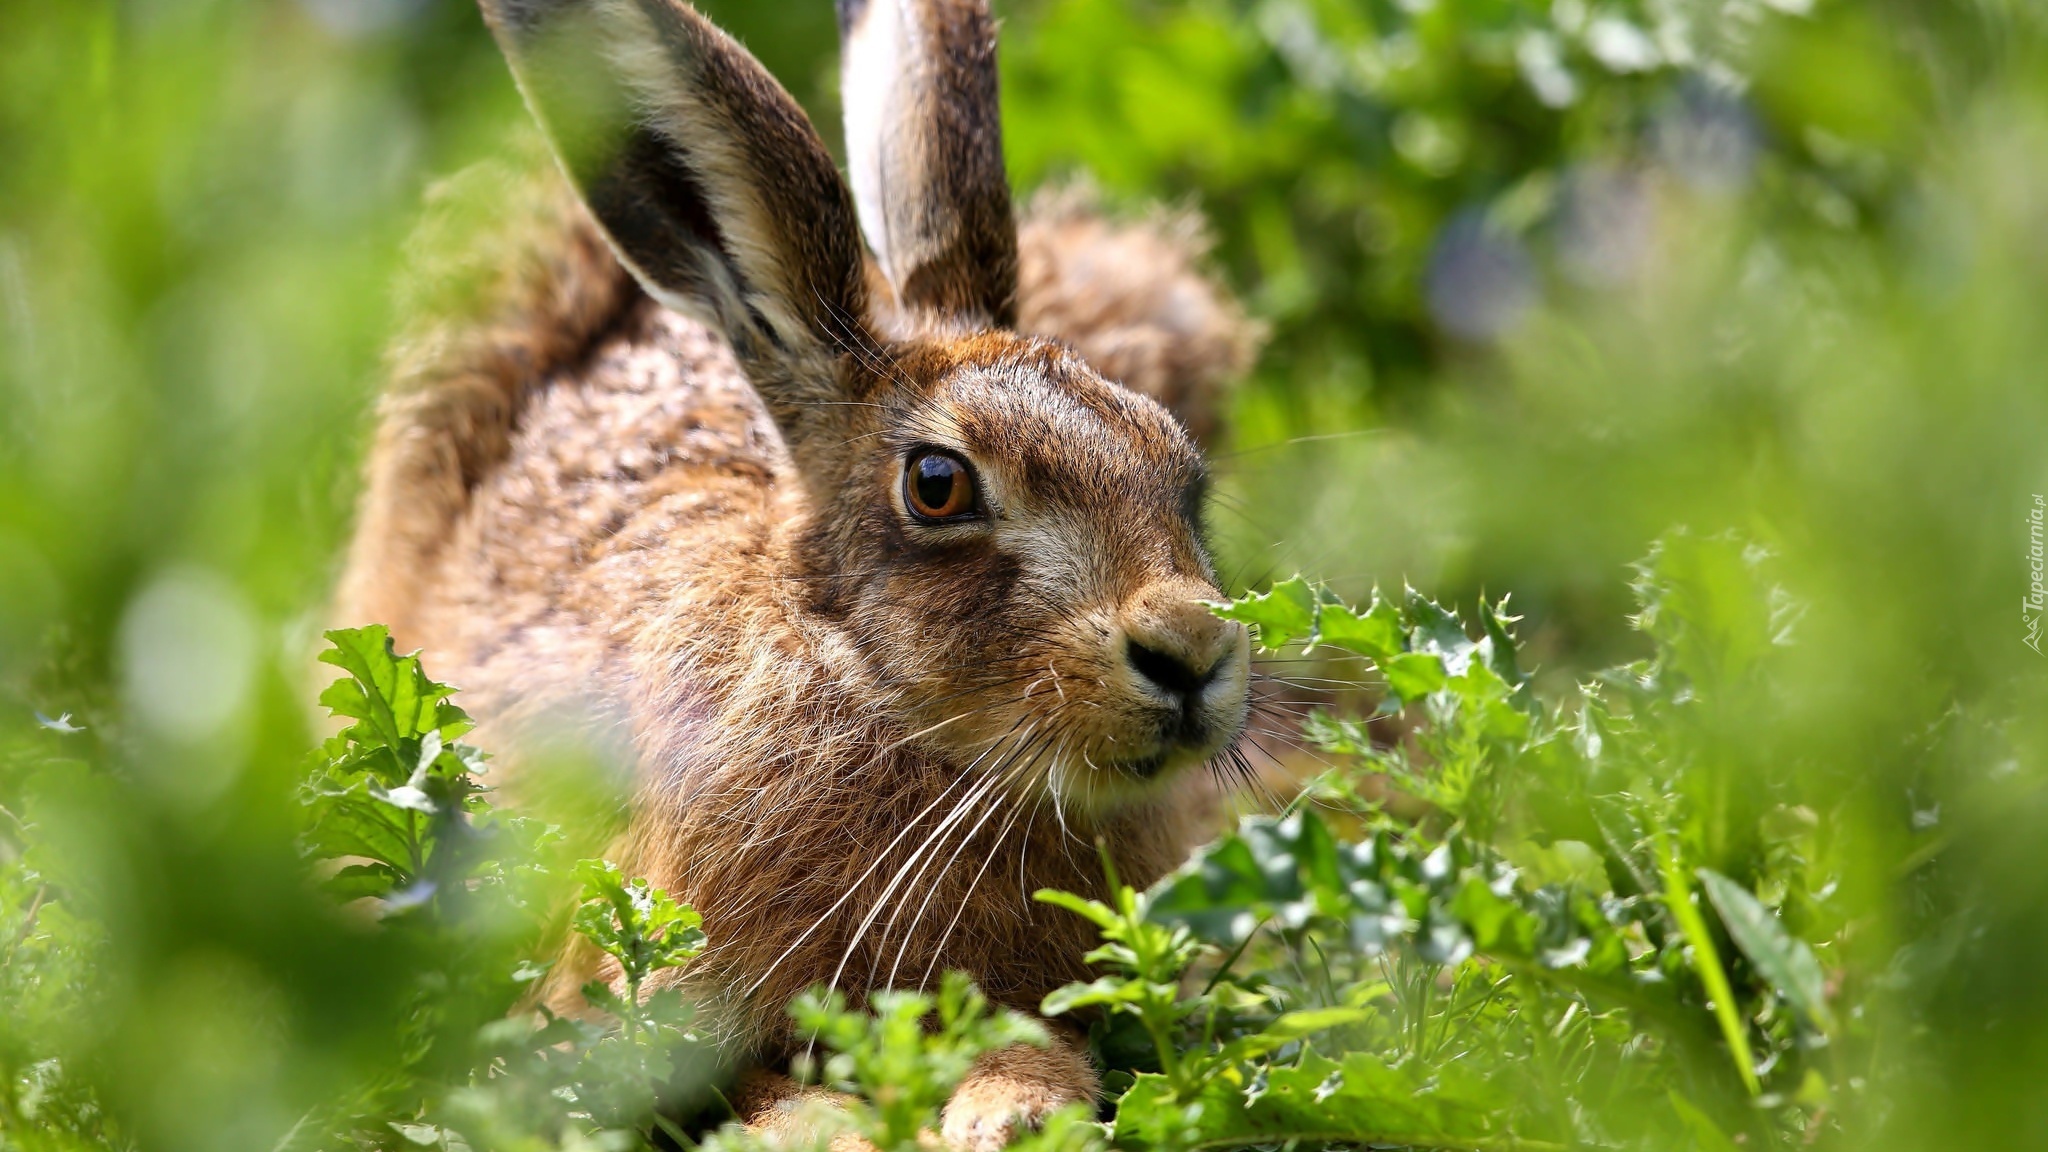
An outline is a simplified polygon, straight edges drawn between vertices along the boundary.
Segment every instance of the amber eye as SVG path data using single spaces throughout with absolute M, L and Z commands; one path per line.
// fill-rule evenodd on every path
M 975 508 L 974 483 L 966 464 L 956 456 L 940 452 L 925 452 L 913 456 L 908 463 L 904 483 L 906 500 L 912 512 L 922 518 L 934 520 L 958 518 L 972 513 Z

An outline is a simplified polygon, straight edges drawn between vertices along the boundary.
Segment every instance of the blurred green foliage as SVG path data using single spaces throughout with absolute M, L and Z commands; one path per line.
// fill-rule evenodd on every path
M 1021 0 L 1003 5 L 1007 145 L 1019 187 L 1088 177 L 1114 202 L 1186 201 L 1212 220 L 1219 266 L 1273 330 L 1217 461 L 1222 560 L 1241 588 L 1301 569 L 1334 588 L 1294 602 L 1320 628 L 1375 586 L 1433 588 L 1483 626 L 1506 591 L 1523 617 L 1519 702 L 1435 716 L 1428 663 L 1388 657 L 1380 676 L 1420 675 L 1409 720 L 1329 714 L 1313 734 L 1433 803 L 1401 852 L 1464 838 L 1543 884 L 1635 902 L 1692 950 L 1668 990 L 1706 1023 L 1710 1070 L 1671 1084 L 1651 1051 L 1595 1102 L 1551 1073 L 1625 1055 L 1642 1020 L 1494 987 L 1490 968 L 1427 980 L 1420 945 L 1394 942 L 1394 973 L 1313 1039 L 1359 1085 L 1410 1058 L 1453 1069 L 1538 1052 L 1477 1097 L 1449 1070 L 1437 1082 L 1484 1119 L 1594 1141 L 1576 1119 L 1678 1088 L 1644 1129 L 1671 1148 L 1779 1138 L 1795 1114 L 1823 1147 L 2033 1147 L 2047 1123 L 2048 990 L 2037 974 L 2048 943 L 2048 706 L 2030 522 L 2048 489 L 2048 22 L 2031 0 L 1733 0 Z M 444 945 L 339 916 L 310 886 L 301 848 L 312 660 L 350 506 L 405 236 L 427 183 L 501 151 L 523 113 L 472 7 L 457 0 L 0 0 L 0 1148 L 275 1149 L 347 1085 L 377 1084 Z M 829 4 L 709 4 L 827 124 L 834 111 Z M 1635 877 L 1601 818 L 1614 787 L 1668 816 L 1679 866 Z M 1662 538 L 1660 596 L 1641 604 L 1629 564 Z M 1730 1038 L 1741 1036 L 1768 1104 L 1751 1119 Z M 1240 1004 L 1251 1036 L 1314 1004 Z M 1560 771 L 1623 758 L 1644 789 Z M 1316 799 L 1350 810 L 1377 793 L 1328 778 Z M 1730 998 L 1706 983 L 1702 941 L 1712 943 Z M 1679 707 L 1669 677 L 1716 686 Z M 1184 1027 L 1182 986 L 1157 1019 Z M 1348 845 L 1386 832 L 1336 821 Z M 1489 937 L 1485 965 L 1515 959 Z

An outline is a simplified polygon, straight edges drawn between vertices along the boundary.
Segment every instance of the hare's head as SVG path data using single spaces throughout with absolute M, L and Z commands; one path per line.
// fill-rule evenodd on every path
M 1141 790 L 1173 769 L 1222 754 L 1243 724 L 1249 668 L 1246 632 L 1203 607 L 1219 595 L 1200 529 L 1205 473 L 1198 449 L 1166 409 L 1101 377 L 1064 346 L 1010 332 L 1016 309 L 1017 239 L 1000 151 L 992 28 L 982 0 L 841 0 L 849 164 L 859 209 L 806 117 L 747 53 L 679 0 L 483 0 L 534 113 L 620 256 L 653 296 L 722 330 L 783 436 L 803 491 L 789 541 L 790 584 L 899 709 L 906 735 L 1013 784 L 1103 801 Z

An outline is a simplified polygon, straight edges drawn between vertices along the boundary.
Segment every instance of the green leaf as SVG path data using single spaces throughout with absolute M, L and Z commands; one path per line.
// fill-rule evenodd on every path
M 1094 1006 L 1104 1006 L 1135 1002 L 1144 996 L 1148 990 L 1142 982 L 1114 976 L 1106 976 L 1085 984 L 1069 984 L 1053 991 L 1044 998 L 1040 1011 L 1049 1016 L 1063 1015 L 1078 1008 Z
M 1105 904 L 1064 891 L 1053 889 L 1040 889 L 1033 894 L 1034 900 L 1068 910 L 1089 920 L 1101 928 L 1107 929 L 1119 924 L 1120 916 Z
M 1382 599 L 1376 589 L 1370 609 L 1361 615 L 1343 603 L 1324 603 L 1319 611 L 1320 642 L 1377 660 L 1386 660 L 1402 652 L 1402 631 L 1399 612 L 1395 605 Z
M 1444 688 L 1447 682 L 1446 670 L 1443 658 L 1435 653 L 1408 652 L 1379 662 L 1380 671 L 1387 681 L 1389 690 L 1397 701 L 1404 703 L 1425 697 Z
M 1692 1137 L 1700 1152 L 1741 1152 L 1740 1147 L 1732 1141 L 1710 1117 L 1673 1088 L 1667 1096 L 1686 1130 Z
M 359 780 L 348 787 L 337 787 L 330 781 L 317 781 L 309 787 L 306 800 L 314 815 L 303 837 L 305 849 L 313 858 L 361 857 L 391 867 L 408 880 L 420 861 L 415 860 L 416 835 L 407 822 L 415 817 L 372 796 L 369 780 Z
M 1816 1027 L 1825 1033 L 1834 1031 L 1835 1022 L 1826 1002 L 1824 973 L 1809 946 L 1786 931 L 1780 921 L 1744 887 L 1724 875 L 1705 867 L 1696 872 L 1734 942 L 1765 979 Z
M 1251 1072 L 1230 1068 L 1201 1085 L 1190 1098 L 1175 1094 L 1164 1076 L 1142 1073 L 1120 1100 L 1113 1128 L 1116 1143 L 1126 1147 L 1201 1149 L 1301 1144 L 1479 1149 L 1483 1152 L 1546 1152 L 1566 1146 L 1554 1138 L 1535 1138 L 1505 1130 L 1503 1118 L 1512 1110 L 1510 1092 L 1455 1064 L 1426 1069 L 1418 1064 L 1392 1065 L 1369 1053 L 1354 1053 L 1339 1063 L 1307 1050 L 1295 1065 L 1263 1067 L 1263 1091 L 1249 1092 Z
M 1482 599 L 1479 612 L 1484 632 L 1480 645 L 1485 664 L 1510 687 L 1519 687 L 1527 680 L 1517 662 L 1517 645 L 1508 627 L 1521 619 L 1506 614 L 1508 597 L 1504 596 L 1490 606 Z
M 320 654 L 319 660 L 347 671 L 351 679 L 336 681 L 319 698 L 335 715 L 359 721 L 348 730 L 349 739 L 361 745 L 394 747 L 438 729 L 449 740 L 468 730 L 469 722 L 462 710 L 445 702 L 454 690 L 425 676 L 415 655 L 397 656 L 386 627 L 376 624 L 365 628 L 332 630 L 324 634 L 332 646 Z
M 387 896 L 405 880 L 402 874 L 386 863 L 349 865 L 322 882 L 321 888 L 339 900 L 348 901 L 365 898 L 382 898 Z
M 1457 614 L 1410 587 L 1405 589 L 1405 614 L 1409 622 L 1409 647 L 1411 651 L 1436 655 L 1442 659 L 1444 672 L 1450 676 L 1462 675 L 1479 646 L 1466 635 L 1464 627 Z
M 1227 1046 L 1223 1052 L 1231 1061 L 1240 1062 L 1256 1058 L 1324 1031 L 1368 1021 L 1377 1014 L 1374 1010 L 1363 1007 L 1330 1007 L 1286 1013 L 1262 1029 Z
M 1267 592 L 1228 602 L 1212 603 L 1208 605 L 1217 616 L 1255 626 L 1259 647 L 1268 650 L 1278 650 L 1296 639 L 1313 643 L 1317 634 L 1318 597 L 1315 589 L 1304 579 L 1297 575 L 1275 585 Z
M 629 986 L 636 989 L 654 970 L 682 966 L 701 952 L 706 943 L 699 914 L 690 906 L 677 904 L 664 890 L 652 887 L 643 879 L 626 880 L 617 864 L 605 860 L 589 859 L 579 862 L 575 871 L 583 883 L 582 900 L 571 921 L 575 930 L 619 962 Z
M 1713 1014 L 1728 1047 L 1728 1055 L 1742 1084 L 1752 1098 L 1760 1094 L 1761 1088 L 1747 1034 L 1712 936 L 1695 904 L 1687 878 L 1675 850 L 1665 843 L 1658 851 L 1664 884 L 1663 899 L 1690 948 L 1690 963 L 1712 1003 Z

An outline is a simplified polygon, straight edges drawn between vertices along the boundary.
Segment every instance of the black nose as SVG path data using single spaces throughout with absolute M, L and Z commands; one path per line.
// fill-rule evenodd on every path
M 1220 660 L 1203 669 L 1197 669 L 1180 657 L 1144 645 L 1133 639 L 1127 641 L 1127 659 L 1134 669 L 1143 677 L 1168 692 L 1190 698 L 1212 680 L 1220 664 Z

